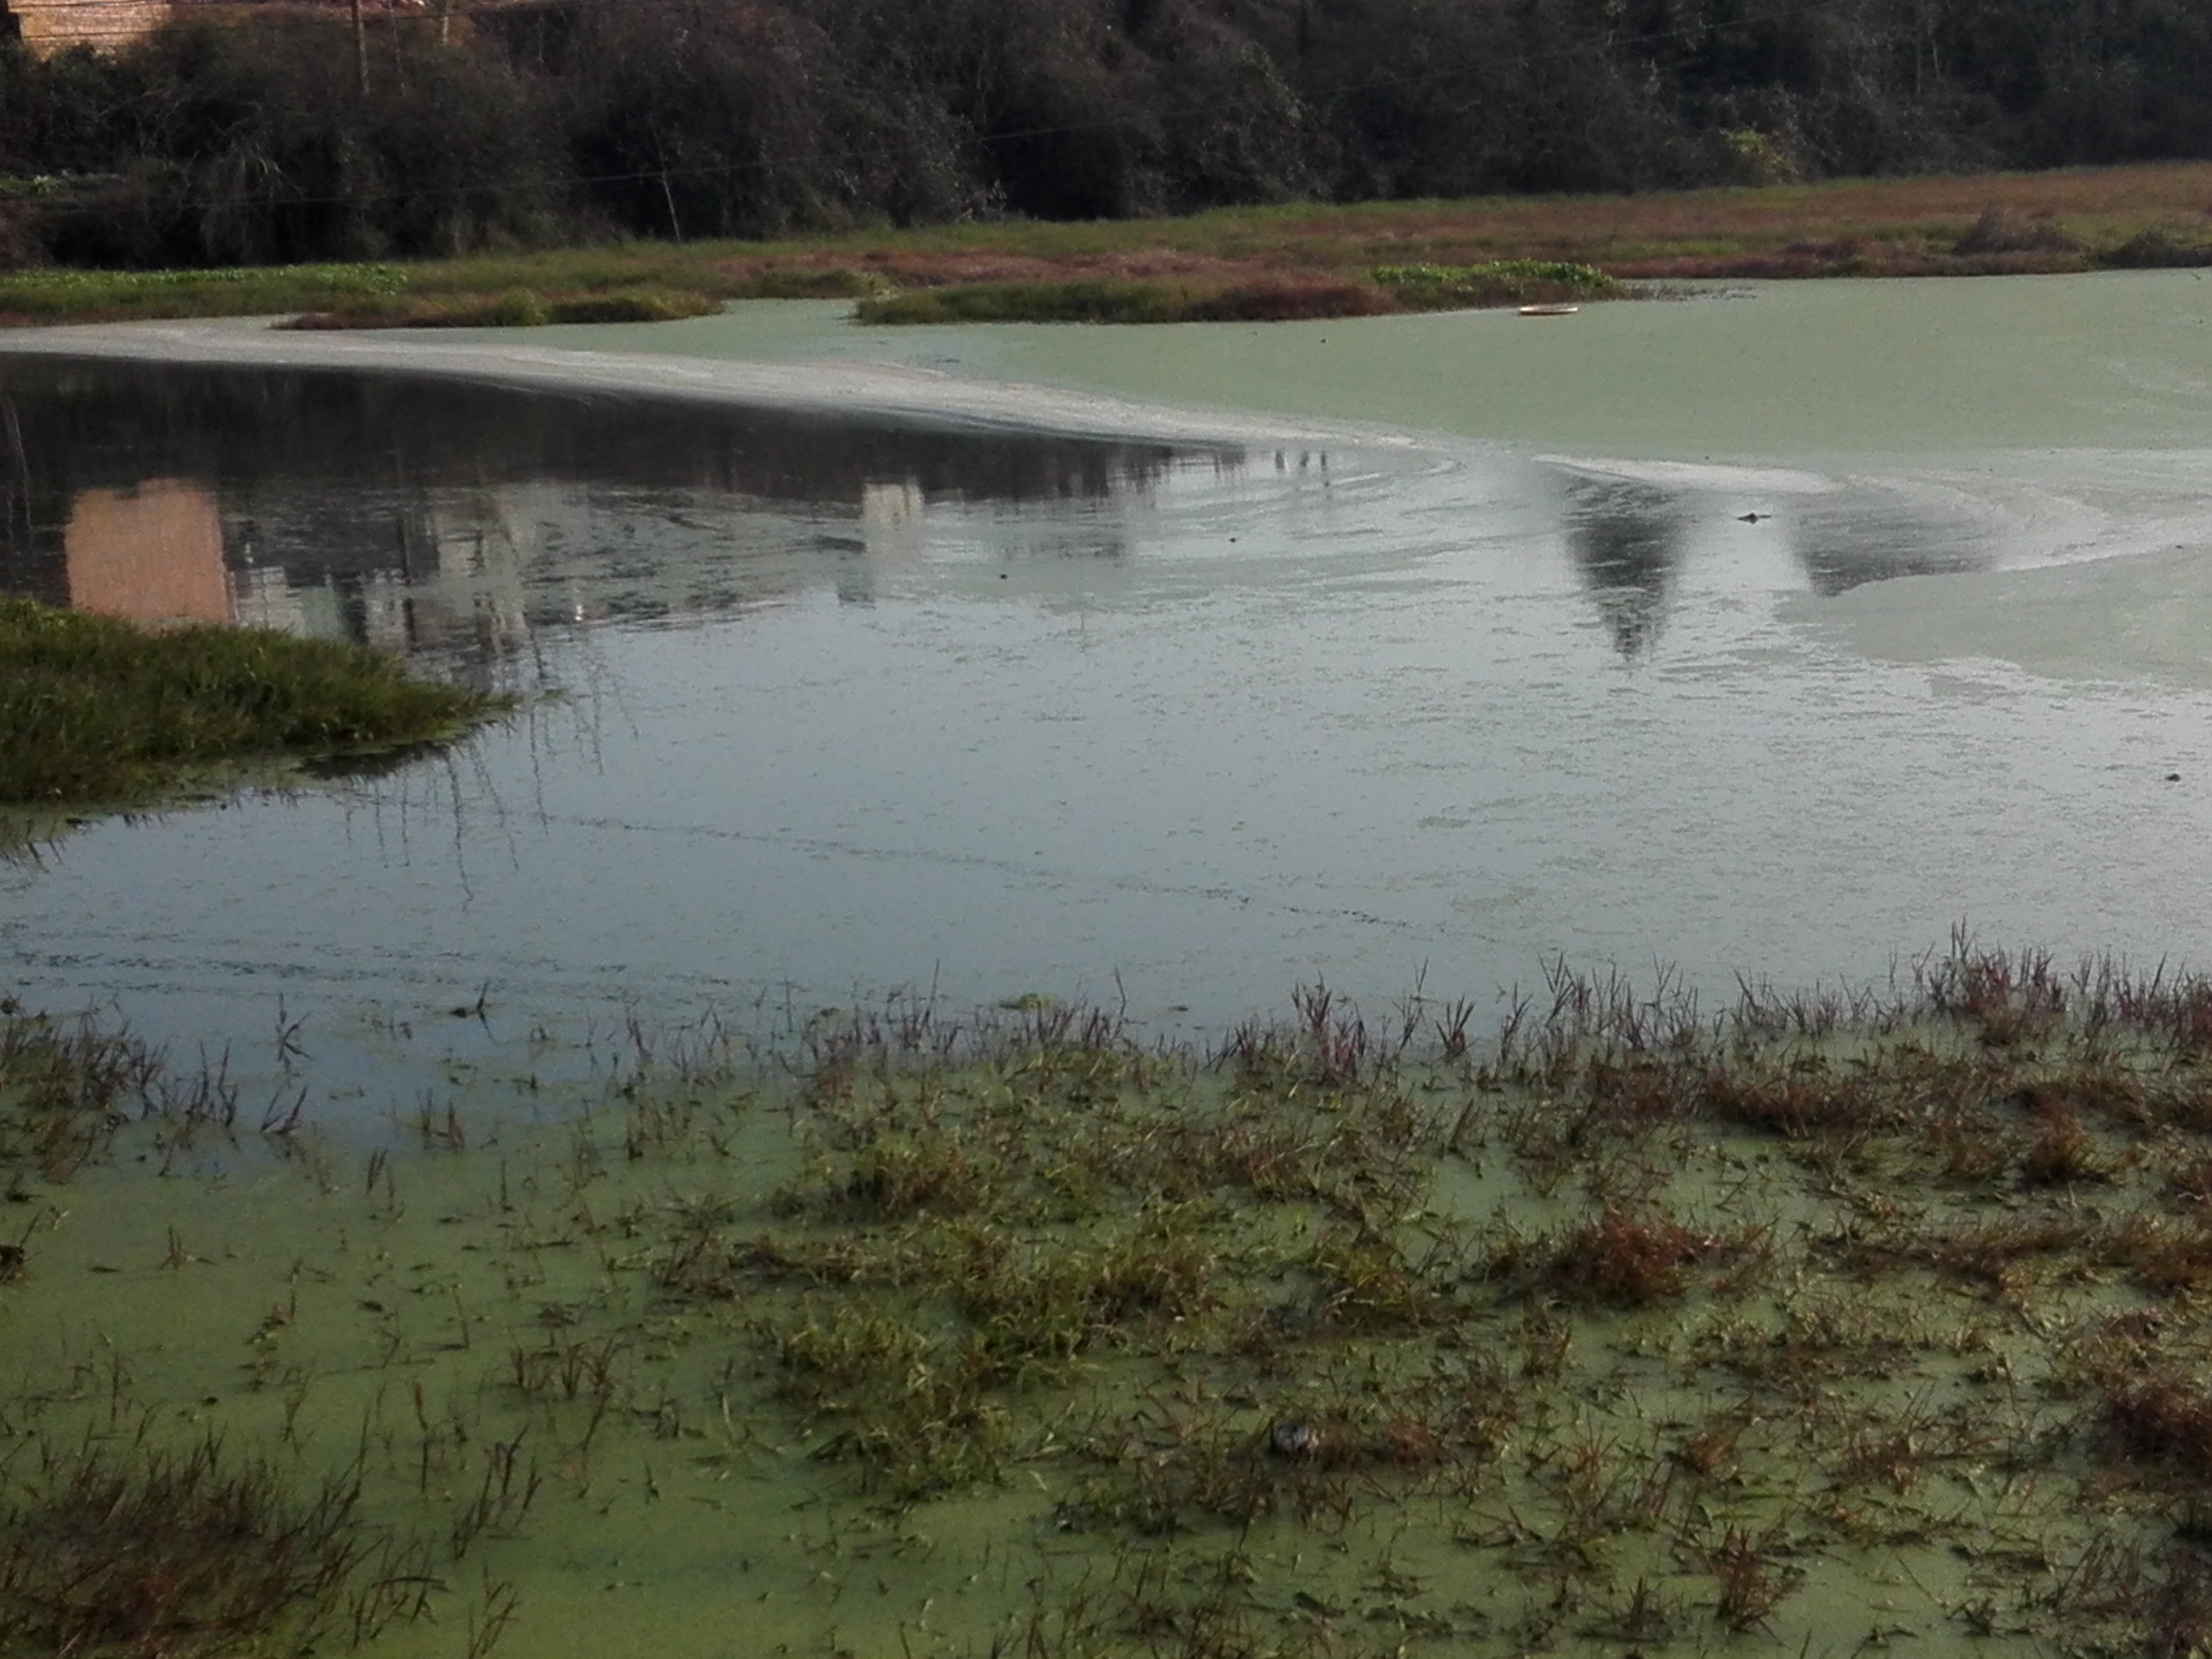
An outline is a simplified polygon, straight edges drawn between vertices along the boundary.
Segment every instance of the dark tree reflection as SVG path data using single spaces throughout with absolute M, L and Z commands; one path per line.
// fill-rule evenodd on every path
M 1813 501 L 1796 513 L 1792 526 L 1794 551 L 1815 592 L 1830 597 L 1867 583 L 1903 576 L 1966 573 L 1990 568 L 1996 561 L 1996 538 L 1992 526 L 1965 516 L 1867 491 L 1853 491 Z
M 1673 494 L 1656 485 L 1632 480 L 1577 480 L 1569 486 L 1565 526 L 1568 547 L 1580 576 L 1624 658 L 1635 659 L 1647 651 L 1656 636 L 1683 554 L 1685 524 L 1680 503 Z

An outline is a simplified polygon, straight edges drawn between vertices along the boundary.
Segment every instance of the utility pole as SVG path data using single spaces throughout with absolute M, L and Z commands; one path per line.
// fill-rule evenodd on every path
M 368 63 L 363 11 L 363 0 L 351 0 L 350 9 L 356 64 L 358 91 L 365 101 L 369 93 Z

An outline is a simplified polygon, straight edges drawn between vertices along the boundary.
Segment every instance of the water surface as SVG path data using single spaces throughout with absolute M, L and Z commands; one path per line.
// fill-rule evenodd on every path
M 1151 1030 L 1209 1034 L 1319 975 L 1376 1002 L 1414 988 L 1486 1002 L 1553 953 L 1637 969 L 1663 961 L 1717 991 L 1735 975 L 1877 976 L 1959 922 L 2060 951 L 2197 956 L 2212 914 L 2203 434 L 2200 284 L 2161 279 L 1769 288 L 1753 298 L 1594 309 L 1556 325 L 1488 316 L 1166 331 L 1021 329 L 862 335 L 822 307 L 771 307 L 667 329 L 549 331 L 556 346 L 890 360 L 1065 388 L 1062 430 L 653 399 L 651 373 L 592 357 L 594 391 L 425 378 L 444 345 L 376 342 L 413 376 L 12 359 L 1 379 L 23 436 L 7 502 L 9 586 L 146 614 L 216 615 L 373 641 L 481 682 L 562 694 L 451 757 L 338 787 L 83 829 L 0 881 L 12 994 L 44 1006 L 107 999 L 162 1037 L 267 1054 L 276 1017 L 305 1018 L 325 1093 L 389 1103 L 534 1030 L 714 1006 L 768 1025 L 903 987 L 959 1005 L 1037 994 L 1126 1002 Z M 1101 392 L 1268 411 L 1110 435 L 1085 435 L 1082 399 Z

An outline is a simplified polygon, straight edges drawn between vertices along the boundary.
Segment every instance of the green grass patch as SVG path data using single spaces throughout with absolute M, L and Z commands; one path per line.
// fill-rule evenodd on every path
M 412 264 L 371 263 L 216 270 L 139 271 L 40 270 L 0 274 L 0 320 L 19 324 L 295 314 L 309 328 L 532 326 L 545 323 L 651 322 L 705 315 L 734 299 L 852 299 L 880 293 L 886 280 L 854 265 L 778 256 L 757 246 L 711 245 L 592 247 Z
M 1389 290 L 1405 308 L 1423 310 L 1494 307 L 1616 298 L 1626 292 L 1621 283 L 1591 264 L 1564 260 L 1509 259 L 1462 265 L 1425 264 L 1381 266 L 1373 272 L 1374 281 Z
M 1171 283 L 1106 280 L 963 283 L 862 300 L 855 307 L 856 320 L 872 325 L 933 325 L 991 322 L 1074 322 L 1131 324 L 1164 324 L 1188 319 L 1192 298 L 1186 289 Z
M 884 285 L 881 279 L 862 271 L 842 266 L 822 268 L 787 268 L 770 266 L 756 271 L 733 287 L 732 298 L 761 299 L 865 299 L 881 294 Z
M 0 313 L 28 322 L 269 314 L 329 305 L 337 301 L 387 300 L 408 292 L 411 273 L 407 267 L 388 264 L 356 264 L 196 270 L 132 271 L 40 270 L 0 276 Z
M 264 760 L 315 762 L 379 755 L 452 738 L 511 706 L 509 700 L 413 678 L 395 660 L 364 647 L 256 631 L 203 627 L 153 633 L 122 621 L 60 611 L 27 599 L 0 599 L 0 803 L 32 807 L 134 804 L 158 797 L 206 770 Z

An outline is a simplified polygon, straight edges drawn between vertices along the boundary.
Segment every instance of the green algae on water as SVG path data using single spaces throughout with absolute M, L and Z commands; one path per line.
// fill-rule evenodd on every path
M 85 1441 L 173 1466 L 211 1437 L 300 1504 L 337 1481 L 428 1609 L 362 1635 L 372 1655 L 469 1651 L 933 1654 L 1703 1653 L 1745 1643 L 1821 1654 L 1913 1639 L 1924 1652 L 2174 1654 L 2212 1623 L 2201 1517 L 2212 1492 L 2211 983 L 1961 948 L 1891 994 L 1783 997 L 1759 989 L 1710 1016 L 1683 995 L 1558 973 L 1489 1038 L 1467 1008 L 1413 1000 L 1376 1021 L 1316 988 L 1283 1027 L 1246 1026 L 1209 1055 L 1146 1047 L 1110 1016 L 1044 1005 L 956 1026 L 926 1007 L 823 1019 L 789 1079 L 701 1061 L 632 1066 L 566 1103 L 487 1085 L 366 1147 L 289 1124 L 240 1146 L 208 1126 L 149 1121 L 134 1158 L 18 1184 L 23 1249 L 0 1297 L 0 1480 Z

